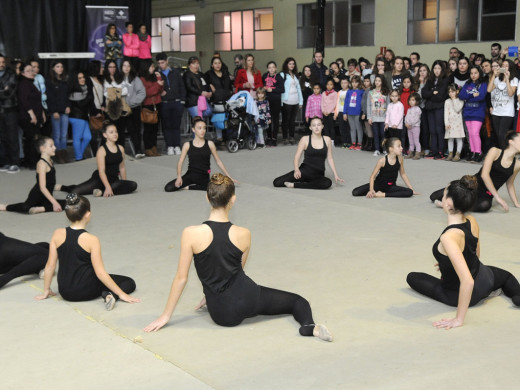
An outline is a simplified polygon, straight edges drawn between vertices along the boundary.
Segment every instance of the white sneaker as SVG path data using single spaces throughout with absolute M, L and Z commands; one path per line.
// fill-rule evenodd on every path
M 17 165 L 11 165 L 8 170 L 7 172 L 13 174 L 17 173 L 21 170 L 20 169 Z
M 168 147 L 167 150 L 167 155 L 170 156 L 175 155 L 174 147 Z
M 385 151 L 383 153 L 386 157 L 388 153 Z
M 179 146 L 176 146 L 174 149 L 174 151 L 175 155 L 179 155 L 181 154 L 181 150 Z
M 377 150 L 375 150 L 373 154 L 373 156 L 379 156 L 380 154 L 381 153 Z
M 145 157 L 145 154 L 141 153 L 137 153 L 135 156 L 136 159 L 141 159 Z

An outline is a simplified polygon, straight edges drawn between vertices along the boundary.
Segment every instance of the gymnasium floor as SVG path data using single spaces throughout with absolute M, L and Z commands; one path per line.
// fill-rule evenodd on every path
M 429 202 L 428 194 L 466 173 L 476 173 L 479 165 L 428 160 L 406 161 L 405 168 L 413 185 L 422 195 L 409 199 L 371 199 L 351 197 L 351 189 L 367 182 L 377 158 L 368 153 L 334 149 L 337 170 L 346 183 L 325 191 L 273 189 L 272 179 L 291 170 L 295 146 L 231 153 L 221 150 L 220 155 L 230 173 L 240 181 L 231 221 L 251 229 L 253 242 L 246 273 L 259 284 L 296 292 L 310 300 L 316 322 L 326 323 L 336 339 L 331 343 L 299 336 L 297 323 L 289 316 L 251 318 L 236 328 L 222 328 L 212 323 L 207 312 L 193 311 L 203 294 L 193 267 L 186 288 L 169 325 L 157 333 L 147 334 L 141 329 L 162 312 L 177 265 L 182 228 L 206 220 L 209 209 L 203 192 L 164 193 L 163 185 L 174 177 L 178 156 L 127 160 L 128 177 L 140 184 L 137 193 L 108 199 L 92 198 L 93 216 L 89 231 L 100 237 L 106 270 L 134 277 L 138 286 L 134 295 L 143 299 L 138 305 L 118 302 L 115 309 L 107 313 L 101 300 L 69 304 L 58 297 L 41 302 L 33 300 L 44 285 L 37 277 L 22 277 L 0 290 L 2 349 L 0 356 L 3 389 L 185 389 L 431 389 L 445 386 L 484 389 L 513 389 L 518 381 L 519 312 L 505 296 L 494 297 L 469 310 L 464 327 L 447 331 L 432 328 L 432 321 L 454 315 L 455 310 L 414 293 L 405 282 L 408 271 L 434 272 L 431 247 L 445 226 L 446 216 Z M 513 208 L 506 215 L 496 203 L 489 213 L 477 216 L 481 229 L 481 261 L 506 269 L 520 277 L 519 240 L 517 230 L 520 211 Z M 67 225 L 64 213 L 29 216 L 1 212 L 0 229 L 6 235 L 34 242 L 50 239 L 54 229 Z M 0 174 L 0 202 L 23 201 L 34 181 L 34 172 L 24 171 L 16 175 Z M 77 163 L 57 166 L 58 183 L 70 184 L 86 180 L 95 168 L 94 158 Z M 511 204 L 504 188 L 502 196 Z M 57 292 L 56 277 L 52 288 Z

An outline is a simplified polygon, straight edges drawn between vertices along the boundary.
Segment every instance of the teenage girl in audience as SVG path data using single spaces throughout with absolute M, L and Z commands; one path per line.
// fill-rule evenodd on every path
M 363 124 L 364 132 L 366 136 L 366 145 L 362 146 L 361 150 L 368 151 L 374 151 L 374 142 L 372 126 L 368 121 L 367 115 L 368 109 L 369 97 L 369 93 L 372 87 L 371 80 L 371 76 L 372 75 L 368 74 L 363 77 L 363 90 L 364 88 L 363 96 L 361 102 L 361 120 Z
M 56 61 L 51 64 L 50 76 L 46 81 L 47 103 L 49 113 L 52 125 L 52 137 L 56 146 L 56 159 L 58 163 L 64 163 L 68 162 L 67 145 L 67 136 L 69 121 L 70 108 L 68 78 L 62 61 Z
M 486 103 L 487 85 L 483 80 L 483 74 L 481 68 L 476 66 L 471 66 L 470 71 L 470 78 L 461 89 L 458 97 L 465 102 L 463 110 L 463 116 L 468 132 L 470 147 L 472 154 L 468 155 L 467 161 L 479 163 L 482 161 L 482 154 L 480 134 L 480 130 L 485 119 Z
M 376 156 L 380 155 L 382 142 L 385 137 L 384 133 L 385 127 L 386 114 L 388 103 L 388 96 L 389 92 L 384 77 L 378 74 L 374 77 L 374 82 L 370 91 L 369 90 L 367 105 L 367 117 L 369 125 L 371 125 L 374 136 L 374 144 L 375 150 L 373 155 Z
M 140 78 L 145 90 L 146 96 L 143 102 L 143 108 L 153 111 L 159 110 L 161 99 L 161 95 L 164 90 L 164 81 L 161 76 L 160 72 L 156 72 L 155 65 L 151 59 L 147 59 L 142 61 L 141 62 L 141 71 Z M 157 148 L 157 143 L 158 123 L 143 123 L 143 140 L 146 157 L 157 157 L 162 155 Z
M 282 67 L 283 71 L 280 75 L 284 81 L 284 91 L 282 95 L 282 131 L 284 143 L 292 145 L 295 143 L 295 125 L 296 117 L 299 108 L 302 108 L 303 104 L 303 97 L 301 87 L 298 78 L 298 70 L 295 59 L 289 56 L 284 62 Z
M 431 149 L 429 154 L 424 158 L 435 159 L 444 159 L 444 151 L 445 147 L 444 142 L 444 103 L 447 97 L 447 93 L 448 79 L 445 74 L 444 61 L 438 60 L 434 62 L 430 76 L 425 85 L 421 91 L 422 98 L 426 100 L 425 105 L 425 110 L 427 117 L 429 130 L 431 138 Z
M 512 129 L 515 115 L 514 99 L 518 85 L 518 80 L 515 76 L 515 65 L 509 60 L 504 60 L 501 65 L 498 61 L 492 61 L 492 71 L 489 76 L 487 92 L 491 94 L 491 106 L 490 110 L 493 127 L 498 139 L 498 147 L 505 148 L 505 134 Z
M 37 301 L 56 295 L 51 289 L 51 284 L 58 260 L 60 260 L 57 278 L 59 292 L 63 299 L 74 302 L 92 300 L 102 296 L 107 310 L 113 310 L 116 300 L 120 299 L 129 303 L 136 303 L 141 301 L 129 295 L 137 288 L 134 280 L 129 277 L 106 273 L 101 254 L 101 248 L 99 239 L 85 230 L 91 218 L 90 204 L 87 199 L 71 192 L 67 197 L 67 204 L 65 209 L 67 217 L 71 223 L 70 227 L 57 229 L 51 239 L 49 249 L 49 257 L 44 270 L 44 289 L 43 294 L 36 296 Z
M 206 123 L 201 117 L 194 117 L 192 131 L 194 134 L 194 139 L 184 143 L 177 166 L 177 178 L 166 184 L 165 189 L 166 192 L 174 192 L 184 188 L 191 190 L 199 190 L 206 191 L 208 184 L 211 170 L 210 165 L 210 157 L 213 156 L 220 169 L 229 177 L 231 177 L 227 171 L 217 152 L 214 142 L 205 139 L 206 129 Z M 189 160 L 188 171 L 182 176 L 182 166 L 187 155 Z
M 404 169 L 404 161 L 402 155 L 402 146 L 399 138 L 393 137 L 384 140 L 383 145 L 387 151 L 387 155 L 379 159 L 370 177 L 369 183 L 356 188 L 352 191 L 352 196 L 365 196 L 369 198 L 400 197 L 398 198 L 411 197 L 419 194 L 414 191 L 412 186 Z M 408 188 L 395 185 L 399 173 Z
M 105 122 L 102 130 L 105 141 L 96 153 L 96 160 L 98 169 L 94 172 L 89 180 L 76 186 L 68 186 L 69 190 L 79 195 L 92 194 L 97 197 L 101 196 L 108 197 L 132 193 L 137 189 L 137 182 L 127 180 L 125 161 L 125 155 L 123 146 L 117 144 L 118 136 L 117 126 L 109 122 Z
M 159 317 L 143 329 L 147 332 L 157 331 L 167 324 L 175 309 L 188 280 L 188 274 L 193 259 L 197 274 L 203 286 L 204 297 L 198 307 L 206 306 L 211 318 L 217 325 L 230 327 L 239 325 L 244 319 L 260 315 L 270 315 L 291 314 L 300 325 L 299 333 L 303 336 L 314 336 L 326 341 L 332 341 L 332 336 L 325 326 L 314 323 L 311 308 L 307 300 L 296 294 L 257 285 L 243 272 L 251 246 L 251 234 L 248 229 L 233 225 L 229 220 L 229 213 L 236 200 L 235 189 L 232 179 L 221 174 L 213 174 L 207 190 L 207 198 L 211 206 L 209 219 L 201 225 L 186 227 L 182 233 L 180 257 L 176 275 L 173 281 L 164 311 Z
M 511 297 L 514 306 L 520 306 L 520 285 L 515 277 L 507 271 L 495 267 L 483 265 L 479 260 L 480 254 L 479 227 L 474 217 L 465 213 L 473 209 L 478 197 L 478 188 L 477 179 L 473 176 L 466 175 L 459 180 L 452 181 L 443 191 L 441 206 L 447 215 L 447 226 L 433 247 L 433 254 L 437 262 L 436 267 L 441 273 L 440 279 L 424 273 L 414 272 L 408 274 L 407 281 L 411 288 L 420 293 L 447 305 L 457 307 L 456 318 L 442 319 L 433 323 L 434 327 L 447 329 L 462 326 L 469 308 L 490 295 L 492 291 L 501 289 L 507 297 Z
M 294 170 L 286 174 L 275 179 L 272 184 L 276 187 L 281 187 L 309 189 L 326 189 L 331 188 L 332 182 L 329 178 L 325 177 L 325 161 L 326 159 L 334 175 L 335 182 L 345 182 L 337 174 L 332 154 L 332 143 L 330 137 L 322 135 L 323 125 L 321 118 L 315 117 L 311 119 L 310 126 L 311 134 L 301 138 L 294 159 Z M 305 159 L 301 165 L 298 164 L 303 153 Z
M 86 74 L 82 72 L 78 72 L 71 77 L 69 91 L 70 111 L 69 118 L 72 128 L 73 143 L 75 158 L 76 162 L 84 158 L 84 153 L 91 140 L 91 133 L 88 122 L 90 113 L 95 111 L 92 89 L 88 87 L 87 82 Z
M 520 204 L 517 199 L 514 183 L 517 174 L 520 169 L 520 162 L 515 158 L 520 152 L 520 134 L 512 131 L 506 134 L 507 148 L 503 150 L 496 148 L 491 148 L 486 156 L 482 167 L 475 176 L 478 184 L 477 195 L 477 199 L 471 210 L 474 212 L 486 212 L 491 208 L 494 197 L 506 213 L 509 209 L 507 202 L 497 193 L 502 185 L 506 184 L 509 195 L 515 207 L 519 208 Z M 443 189 L 433 192 L 430 196 L 431 201 L 438 207 L 442 207 L 441 201 L 443 193 Z
M 25 202 L 21 203 L 7 205 L 5 204 L 0 204 L 0 211 L 7 211 L 32 214 L 36 214 L 46 212 L 61 212 L 65 204 L 65 200 L 56 200 L 53 195 L 53 191 L 68 191 L 72 186 L 64 186 L 60 184 L 56 184 L 56 173 L 52 159 L 56 152 L 56 148 L 52 139 L 47 137 L 40 137 L 36 143 L 41 155 L 36 167 L 36 183 L 31 190 Z
M 285 93 L 284 81 L 280 74 L 277 71 L 277 66 L 274 61 L 270 61 L 267 65 L 267 72 L 262 77 L 263 84 L 266 92 L 266 97 L 269 102 L 271 117 L 271 124 L 268 131 L 268 136 L 266 142 L 268 146 L 277 146 L 277 140 L 278 134 L 282 100 L 282 93 Z

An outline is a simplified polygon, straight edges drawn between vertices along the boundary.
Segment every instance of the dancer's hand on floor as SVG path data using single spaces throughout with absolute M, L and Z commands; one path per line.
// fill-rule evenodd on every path
M 110 197 L 114 196 L 113 192 L 111 188 L 106 188 L 103 195 L 105 197 Z
M 50 296 L 54 296 L 56 295 L 50 288 L 48 291 L 44 291 L 44 293 L 35 297 L 36 300 L 42 300 L 46 299 Z
M 369 191 L 366 196 L 368 198 L 374 198 L 376 194 L 377 193 L 373 190 L 371 191 Z
M 414 190 L 413 190 L 413 195 L 420 195 L 422 194 L 418 192 Z
M 206 307 L 206 300 L 205 296 L 204 296 L 198 305 L 195 309 L 196 310 L 202 309 L 202 308 Z
M 447 330 L 452 328 L 459 327 L 463 325 L 463 322 L 457 319 L 458 318 L 453 318 L 451 319 L 442 319 L 439 321 L 434 322 L 433 325 L 437 328 L 441 329 L 443 328 Z
M 509 211 L 509 207 L 506 201 L 500 197 L 496 197 L 497 202 L 501 205 L 505 212 L 507 212 Z
M 162 327 L 168 323 L 169 319 L 166 315 L 162 315 L 152 322 L 147 326 L 144 329 L 145 332 L 153 332 L 157 331 L 162 328 Z
M 138 298 L 133 297 L 127 294 L 123 294 L 118 297 L 123 301 L 129 303 L 138 303 L 142 301 Z
M 345 181 L 341 178 L 339 176 L 335 176 L 335 182 L 336 184 L 341 183 L 345 183 Z

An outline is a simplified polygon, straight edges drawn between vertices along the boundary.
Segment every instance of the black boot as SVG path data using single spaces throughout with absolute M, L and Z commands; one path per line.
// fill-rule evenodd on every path
M 367 140 L 367 144 L 365 150 L 370 152 L 375 150 L 373 142 L 373 137 L 368 137 Z

